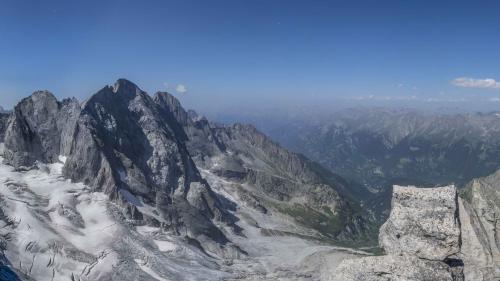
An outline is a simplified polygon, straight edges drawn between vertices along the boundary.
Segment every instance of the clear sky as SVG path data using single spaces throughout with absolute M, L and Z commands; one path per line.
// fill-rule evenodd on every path
M 149 92 L 166 89 L 175 94 L 189 107 L 220 109 L 258 103 L 326 103 L 341 99 L 360 101 L 385 99 L 389 100 L 420 101 L 446 100 L 453 101 L 483 100 L 500 104 L 500 57 L 500 1 L 280 1 L 276 0 L 178 1 L 52 1 L 0 0 L 0 104 L 8 107 L 37 89 L 48 89 L 59 97 L 74 96 L 82 100 L 118 78 L 128 78 Z

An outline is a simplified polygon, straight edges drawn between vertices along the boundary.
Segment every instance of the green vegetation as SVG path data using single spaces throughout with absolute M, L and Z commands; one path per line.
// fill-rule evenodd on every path
M 292 205 L 283 203 L 271 203 L 276 210 L 291 217 L 300 224 L 304 226 L 315 230 L 319 232 L 320 236 L 316 237 L 308 237 L 310 238 L 328 244 L 339 246 L 359 248 L 360 247 L 370 247 L 369 250 L 377 248 L 369 246 L 377 245 L 378 226 L 370 224 L 368 227 L 367 231 L 364 235 L 352 237 L 352 239 L 340 239 L 338 236 L 345 228 L 349 223 L 348 219 L 353 217 L 359 211 L 357 208 L 355 212 L 349 211 L 343 211 L 345 213 L 335 214 L 326 206 L 322 207 L 322 212 L 309 207 L 296 203 Z M 378 250 L 374 250 L 374 255 Z
M 283 213 L 293 217 L 296 221 L 305 226 L 316 230 L 326 237 L 335 238 L 336 234 L 342 229 L 343 225 L 339 217 L 333 214 L 329 209 L 325 207 L 330 214 L 328 215 L 313 209 L 309 207 L 298 204 L 288 205 L 282 204 L 284 205 L 277 205 L 278 210 Z

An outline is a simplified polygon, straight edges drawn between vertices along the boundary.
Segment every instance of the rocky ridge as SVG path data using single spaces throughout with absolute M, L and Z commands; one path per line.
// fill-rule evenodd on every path
M 186 112 L 175 97 L 165 92 L 159 92 L 154 96 L 155 101 L 175 118 L 182 125 L 187 136 L 187 147 L 198 167 L 209 170 L 218 175 L 237 182 L 241 184 L 240 195 L 246 198 L 249 203 L 263 212 L 272 209 L 293 215 L 299 222 L 319 231 L 320 235 L 339 240 L 359 240 L 362 236 L 366 243 L 370 243 L 371 224 L 357 202 L 353 198 L 351 186 L 340 177 L 326 170 L 299 154 L 292 153 L 281 147 L 251 125 L 240 124 L 224 125 L 211 122 L 192 111 Z M 326 225 L 311 223 L 316 220 L 326 221 Z M 252 189 L 244 187 L 252 185 Z

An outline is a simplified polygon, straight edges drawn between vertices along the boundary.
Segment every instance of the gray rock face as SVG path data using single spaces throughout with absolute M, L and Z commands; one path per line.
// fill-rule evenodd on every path
M 467 280 L 477 280 L 481 281 L 498 280 L 500 279 L 500 204 L 500 170 L 493 174 L 483 178 L 479 178 L 472 181 L 465 190 L 464 199 L 460 201 L 460 216 L 462 223 L 462 249 L 460 254 L 464 262 L 465 266 L 464 273 Z
M 4 141 L 5 133 L 7 128 L 9 116 L 9 114 L 4 113 L 0 113 L 0 143 L 3 143 Z
M 367 257 L 343 261 L 336 270 L 333 280 L 432 280 L 463 280 L 463 261 L 458 258 L 461 244 L 461 235 L 458 208 L 457 189 L 453 186 L 434 188 L 422 188 L 394 186 L 391 215 L 380 231 L 379 238 L 379 243 L 388 255 L 375 257 Z
M 44 91 L 38 91 L 29 97 L 24 99 L 15 107 L 8 120 L 5 135 L 5 147 L 4 154 L 5 162 L 17 168 L 22 167 L 29 167 L 33 165 L 36 160 L 49 163 L 57 161 L 59 155 L 63 154 L 68 152 L 68 143 L 71 138 L 70 134 L 73 130 L 73 126 L 79 111 L 79 106 L 77 100 L 65 100 L 60 104 L 50 92 Z
M 204 246 L 214 248 L 218 245 L 225 245 L 229 242 L 221 231 L 212 223 L 212 219 L 232 224 L 234 219 L 225 210 L 205 180 L 201 177 L 184 144 L 185 135 L 181 126 L 172 115 L 157 105 L 149 95 L 127 80 L 120 79 L 113 87 L 107 86 L 91 97 L 83 106 L 75 128 L 69 156 L 63 170 L 66 177 L 78 182 L 83 182 L 98 190 L 102 190 L 112 198 L 122 202 L 134 217 L 141 217 L 134 206 L 130 206 L 141 200 L 154 206 L 160 215 L 162 223 L 165 229 L 202 241 Z M 226 251 L 223 249 L 210 249 L 214 252 Z M 239 251 L 229 251 L 231 256 Z
M 424 280 L 429 281 L 433 280 L 438 281 L 455 281 L 454 275 L 452 270 L 446 263 L 438 261 L 429 261 L 410 256 L 394 256 L 389 255 L 385 256 L 377 256 L 346 260 L 339 265 L 336 271 L 336 274 L 332 280 L 353 281 L 389 281 L 393 280 L 404 281 L 420 281 Z
M 459 252 L 460 248 L 460 224 L 458 215 L 457 192 L 455 186 L 450 186 L 435 188 L 423 188 L 394 186 L 392 202 L 392 207 L 389 219 L 383 224 L 380 230 L 379 239 L 380 246 L 384 248 L 385 252 L 390 255 L 413 255 L 420 258 L 431 260 L 443 260 L 448 257 Z
M 281 212 L 303 212 L 304 216 L 298 219 L 309 227 L 320 231 L 322 235 L 341 240 L 353 240 L 368 233 L 369 223 L 360 213 L 356 213 L 357 203 L 349 200 L 348 196 L 351 191 L 347 183 L 337 176 L 323 169 L 299 154 L 292 153 L 283 148 L 250 125 L 237 124 L 226 126 L 210 122 L 205 118 L 198 116 L 193 112 L 186 112 L 180 105 L 176 98 L 165 92 L 155 94 L 154 100 L 159 106 L 167 111 L 183 126 L 187 136 L 187 147 L 197 166 L 205 169 L 209 169 L 216 174 L 253 188 L 240 192 L 240 196 L 249 199 L 248 204 L 254 206 L 257 210 L 264 212 L 278 205 Z M 325 221 L 330 223 L 316 224 L 312 221 Z

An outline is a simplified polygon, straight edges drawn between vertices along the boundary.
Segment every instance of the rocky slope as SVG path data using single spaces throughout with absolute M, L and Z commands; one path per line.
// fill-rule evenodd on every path
M 339 261 L 344 257 L 360 254 L 348 249 L 341 249 L 323 242 L 350 243 L 367 240 L 373 232 L 369 219 L 351 195 L 351 187 L 342 178 L 324 170 L 304 157 L 287 151 L 249 125 L 224 126 L 215 124 L 184 110 L 175 98 L 165 93 L 159 93 L 152 97 L 127 80 L 121 79 L 112 86 L 106 86 L 82 104 L 73 99 L 59 101 L 48 91 L 37 92 L 20 102 L 8 116 L 1 119 L 0 133 L 5 135 L 0 148 L 3 163 L 0 167 L 1 235 L 5 238 L 1 244 L 5 256 L 1 262 L 22 280 L 60 278 L 76 280 L 171 280 L 318 280 L 321 262 L 311 262 L 326 259 Z
M 3 143 L 5 135 L 5 133 L 9 116 L 9 114 L 5 113 L 0 113 L 0 142 L 2 142 Z
M 254 207 L 262 212 L 272 209 L 291 215 L 300 223 L 318 231 L 320 235 L 325 236 L 329 239 L 342 240 L 363 240 L 368 243 L 375 230 L 353 195 L 356 190 L 344 180 L 301 155 L 287 151 L 250 125 L 236 124 L 228 126 L 213 123 L 193 112 L 186 112 L 172 95 L 165 93 L 157 93 L 153 99 L 182 124 L 187 135 L 187 148 L 198 166 L 210 172 L 239 184 L 238 193 Z

